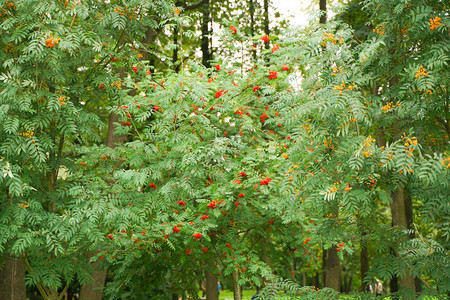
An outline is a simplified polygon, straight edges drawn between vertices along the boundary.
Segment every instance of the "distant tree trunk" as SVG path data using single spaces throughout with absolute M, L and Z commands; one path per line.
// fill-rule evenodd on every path
M 255 24 L 254 19 L 255 8 L 254 4 L 254 0 L 249 0 L 249 5 L 250 23 L 250 34 L 252 38 L 254 35 L 254 28 Z
M 26 300 L 25 273 L 25 269 L 23 263 L 17 258 L 12 257 L 8 255 L 4 255 L 4 266 L 0 265 L 0 300 Z
M 242 300 L 242 296 L 241 289 L 238 283 L 239 275 L 237 270 L 236 270 L 232 272 L 233 290 L 233 292 L 234 300 Z
M 409 229 L 412 222 L 412 208 L 410 196 L 408 192 L 402 186 L 398 186 L 397 190 L 391 193 L 391 197 L 392 201 L 391 203 L 392 225 L 397 226 L 407 229 Z M 416 291 L 415 281 L 414 277 L 410 275 L 406 275 L 399 278 L 399 288 L 408 289 L 414 292 Z
M 327 255 L 328 253 L 326 249 L 322 249 L 322 263 L 321 280 L 321 288 L 326 287 L 326 277 L 325 275 L 327 270 L 326 266 L 327 260 Z M 314 286 L 318 287 L 318 284 L 317 285 Z M 317 279 L 317 284 L 318 282 L 318 280 Z
M 210 32 L 208 27 L 211 19 L 210 14 L 210 0 L 205 0 L 203 5 L 202 14 L 203 12 L 202 27 L 202 37 L 201 41 L 202 61 L 203 65 L 208 68 L 212 66 L 211 65 L 210 61 L 212 57 L 210 49 L 210 45 L 209 38 Z
M 206 289 L 206 299 L 209 300 L 218 300 L 218 283 L 217 285 L 218 280 L 217 276 L 212 272 L 205 269 Z
M 319 287 L 320 285 L 320 279 L 319 272 L 318 272 L 314 275 L 313 280 L 313 284 L 315 287 Z M 323 287 L 323 283 L 322 281 L 322 285 Z
M 269 0 L 264 0 L 264 32 L 266 35 L 270 35 L 269 20 Z M 269 43 L 265 43 L 265 48 L 267 49 L 271 48 L 270 47 Z
M 127 136 L 125 135 L 115 135 L 114 132 L 116 129 L 116 125 L 115 127 L 114 123 L 119 123 L 120 120 L 118 115 L 112 112 L 109 116 L 108 122 L 108 126 L 107 137 L 106 146 L 110 148 L 115 148 L 117 144 L 121 144 L 127 141 Z
M 101 300 L 103 295 L 103 290 L 106 279 L 107 269 L 98 268 L 99 262 L 96 262 L 90 265 L 95 269 L 92 275 L 93 279 L 92 283 L 86 285 L 82 285 L 80 289 L 80 300 Z M 128 136 L 123 134 L 119 135 L 114 134 L 114 133 L 120 120 L 120 116 L 112 112 L 111 112 L 108 119 L 108 124 L 106 146 L 110 148 L 115 148 L 117 145 L 125 143 L 127 140 Z M 122 80 L 127 76 L 126 72 L 123 68 L 119 68 L 115 70 L 119 75 Z M 146 42 L 151 42 L 147 39 L 150 37 L 156 38 L 156 33 L 153 31 L 148 31 L 147 33 Z M 135 95 L 137 91 L 133 89 L 128 92 L 129 95 Z M 93 254 L 87 256 L 88 262 Z M 109 183 L 113 185 L 113 182 Z
M 151 45 L 153 44 L 159 32 L 159 29 L 158 31 L 152 30 L 154 29 L 149 28 L 146 33 L 146 35 L 142 42 L 144 43 L 145 48 L 143 51 L 143 60 L 145 61 L 149 61 L 150 65 L 154 66 L 155 62 L 153 54 L 152 56 L 150 51 L 152 47 Z
M 340 261 L 337 252 L 336 247 L 333 247 L 327 250 L 323 249 L 323 272 L 324 270 L 323 279 L 323 286 L 332 288 L 336 290 L 336 291 L 340 291 L 341 283 Z M 321 12 L 321 16 L 318 23 L 325 24 L 327 20 L 326 16 L 327 8 L 326 3 L 327 5 L 327 0 L 320 0 L 319 4 L 319 8 Z M 331 207 L 330 211 L 337 216 L 339 210 L 338 210 L 337 204 Z
M 321 13 L 321 15 L 319 21 L 320 24 L 325 24 L 327 20 L 327 0 L 320 0 L 319 5 L 319 9 Z
M 80 300 L 102 300 L 103 290 L 107 273 L 107 269 L 97 269 L 99 262 L 94 262 L 91 266 L 95 269 L 92 275 L 93 279 L 92 283 L 81 286 L 80 293 Z M 90 254 L 88 257 L 91 258 Z
M 324 286 L 332 288 L 339 292 L 340 288 L 340 261 L 338 256 L 337 253 L 336 247 L 332 247 L 326 251 L 327 253 L 326 258 L 326 262 L 325 267 L 326 265 L 325 273 Z
M 396 276 L 394 276 L 390 279 L 389 283 L 390 293 L 394 293 L 398 292 L 399 287 L 398 286 L 398 277 Z
M 173 53 L 172 61 L 174 65 L 174 71 L 178 73 L 180 69 L 180 64 L 176 62 L 178 62 L 178 53 L 179 49 L 178 40 L 179 30 L 177 26 L 174 28 L 173 37 L 173 43 L 175 46 Z
M 369 271 L 368 254 L 367 247 L 361 242 L 360 262 L 361 282 L 361 292 L 368 291 L 368 287 L 367 283 L 364 282 L 364 280 L 368 271 Z M 364 233 L 363 236 L 365 235 Z

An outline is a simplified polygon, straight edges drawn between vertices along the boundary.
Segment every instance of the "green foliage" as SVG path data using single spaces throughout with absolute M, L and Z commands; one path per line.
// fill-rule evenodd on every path
M 332 23 L 288 31 L 284 37 L 270 36 L 273 48 L 254 55 L 252 43 L 262 50 L 266 42 L 226 28 L 219 34 L 222 41 L 229 43 L 229 56 L 221 57 L 219 66 L 208 69 L 191 61 L 185 61 L 181 72 L 156 72 L 147 60 L 157 49 L 145 43 L 148 33 L 160 30 L 159 25 L 182 21 L 169 2 L 161 1 L 66 2 L 21 0 L 11 6 L 2 1 L 0 91 L 0 207 L 0 252 L 20 256 L 27 267 L 27 284 L 56 290 L 74 282 L 89 283 L 92 261 L 111 271 L 105 294 L 112 299 L 125 297 L 139 299 L 186 293 L 196 299 L 205 269 L 226 277 L 237 271 L 240 285 L 255 285 L 262 288 L 260 299 L 279 298 L 281 290 L 289 298 L 337 298 L 337 290 L 299 285 L 300 275 L 312 278 L 321 271 L 321 255 L 328 249 L 337 249 L 341 261 L 367 247 L 372 258 L 365 282 L 378 278 L 386 280 L 411 274 L 421 279 L 429 294 L 448 293 L 449 204 L 448 95 L 448 17 L 440 1 L 363 1 L 364 9 L 374 30 L 362 41 L 354 40 L 354 30 L 344 23 Z M 410 228 L 391 227 L 391 194 L 401 187 L 411 196 L 414 222 Z M 112 148 L 102 146 L 107 115 L 116 116 L 115 133 L 129 140 Z

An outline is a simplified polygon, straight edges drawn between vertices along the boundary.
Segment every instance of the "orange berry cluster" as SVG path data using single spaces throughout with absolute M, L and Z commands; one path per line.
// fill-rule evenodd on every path
M 31 139 L 34 144 L 35 142 L 36 141 L 32 138 L 34 134 L 35 133 L 31 131 L 28 131 L 20 133 L 17 135 L 27 137 Z
M 121 83 L 122 82 L 118 81 L 116 82 L 111 83 L 111 87 L 112 87 L 116 86 L 119 91 L 121 88 Z
M 47 48 L 53 48 L 57 43 L 58 45 L 59 40 L 61 39 L 57 38 L 59 39 L 52 38 L 54 37 L 50 37 L 46 39 L 45 42 Z
M 362 152 L 365 157 L 367 158 L 373 155 L 372 150 L 368 148 L 372 147 L 371 146 L 371 144 L 375 142 L 375 138 L 374 140 L 370 135 L 365 141 L 365 143 L 366 151 L 364 151 Z
M 381 36 L 382 35 L 385 33 L 384 28 L 386 27 L 382 26 L 377 27 L 379 28 L 373 29 L 373 32 L 375 32 Z
M 323 42 L 320 44 L 324 46 L 326 45 L 326 42 L 331 41 L 335 44 L 337 44 L 338 40 L 336 39 L 332 33 L 325 33 L 327 32 L 323 33 Z M 342 44 L 344 41 L 344 39 L 342 38 L 340 38 L 339 42 Z
M 65 101 L 66 99 L 66 97 L 65 97 L 61 95 L 60 95 L 58 99 L 59 99 L 60 103 L 61 106 L 67 103 Z
M 341 85 L 338 85 L 334 86 L 334 90 L 338 90 L 340 95 L 341 95 L 343 91 L 346 87 L 346 86 L 345 82 L 343 81 Z M 347 88 L 350 90 L 352 90 L 356 88 L 357 87 L 355 83 L 348 85 Z
M 427 72 L 422 65 L 421 65 L 415 75 L 415 78 L 421 78 L 419 77 L 423 76 L 425 77 L 429 75 L 428 74 Z
M 130 7 L 125 7 L 125 9 L 120 8 L 122 7 L 118 7 L 113 10 L 123 16 L 127 15 L 130 19 L 137 19 L 137 15 L 135 11 L 134 10 L 129 8 Z
M 25 208 L 29 207 L 29 203 L 28 205 L 27 201 L 23 202 L 25 203 L 21 203 L 17 205 L 21 208 Z
M 441 165 L 444 165 L 442 166 L 446 165 L 446 168 L 449 169 L 450 167 L 450 157 L 446 157 L 448 158 L 444 158 L 441 163 Z
M 430 19 L 429 26 L 431 31 L 432 30 L 433 30 L 442 26 L 443 25 L 439 22 L 441 22 L 441 18 L 437 16 L 433 19 Z

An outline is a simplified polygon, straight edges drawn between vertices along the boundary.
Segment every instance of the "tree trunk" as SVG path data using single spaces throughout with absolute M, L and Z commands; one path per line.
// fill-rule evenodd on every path
M 211 67 L 210 61 L 212 57 L 211 58 L 211 54 L 209 44 L 209 38 L 210 32 L 208 26 L 209 28 L 210 18 L 210 2 L 211 1 L 208 0 L 204 1 L 202 12 L 203 12 L 202 27 L 201 52 L 202 50 L 202 64 L 207 68 Z
M 250 34 L 252 38 L 254 35 L 254 24 L 255 26 L 254 17 L 255 9 L 254 4 L 254 0 L 249 0 L 249 5 L 250 23 Z
M 80 300 L 101 300 L 103 293 L 103 289 L 106 279 L 107 269 L 98 269 L 99 261 L 90 265 L 95 269 L 92 275 L 93 279 L 92 283 L 86 285 L 82 285 L 80 289 Z M 127 135 L 115 135 L 114 132 L 116 129 L 115 123 L 119 123 L 119 115 L 111 112 L 109 116 L 108 123 L 106 146 L 110 148 L 115 148 L 119 144 L 124 144 L 127 140 Z M 122 68 L 114 70 L 119 74 L 122 79 L 126 77 L 126 71 Z M 136 92 L 134 89 L 129 92 L 130 95 L 134 95 Z M 87 259 L 90 260 L 91 256 L 92 255 L 88 255 Z
M 398 277 L 394 274 L 392 278 L 390 279 L 389 284 L 390 289 L 390 293 L 394 293 L 398 292 L 399 288 Z M 394 249 L 390 248 L 390 254 L 392 255 L 396 254 L 395 253 Z
M 96 269 L 93 274 L 92 276 L 94 281 L 90 284 L 82 285 L 80 291 L 80 300 L 102 300 L 103 290 L 106 278 L 107 270 L 101 269 Z M 99 263 L 100 262 L 97 262 L 93 264 L 92 265 L 93 268 L 97 268 Z
M 361 243 L 360 263 L 361 281 L 361 292 L 368 291 L 368 286 L 366 282 L 364 282 L 366 275 L 369 270 L 368 256 L 368 252 L 366 246 Z
M 142 42 L 143 42 L 144 45 L 146 49 L 145 48 L 142 54 L 143 54 L 143 60 L 148 61 L 153 59 L 150 58 L 151 54 L 150 51 L 152 46 L 151 46 L 154 42 L 159 32 L 159 30 L 157 31 L 151 28 L 149 28 L 146 33 L 146 35 Z
M 340 288 L 340 261 L 335 247 L 332 247 L 325 252 L 327 252 L 326 261 L 325 268 L 326 266 L 325 273 L 325 282 L 323 286 L 332 288 L 339 292 Z
M 127 136 L 125 135 L 114 135 L 114 131 L 116 130 L 116 125 L 115 127 L 114 123 L 119 123 L 119 115 L 115 114 L 116 113 L 111 113 L 109 116 L 107 137 L 106 146 L 110 148 L 115 148 L 117 144 L 121 144 L 127 141 Z
M 269 0 L 264 0 L 264 33 L 269 36 L 270 35 L 269 20 Z M 266 50 L 267 49 L 271 48 L 270 47 L 269 43 L 265 43 L 264 42 Z
M 313 283 L 315 284 L 312 284 L 316 287 L 319 287 L 320 286 L 320 282 L 319 273 L 318 271 L 313 278 Z M 323 286 L 323 280 L 322 282 L 322 288 Z
M 319 7 L 321 14 L 319 21 L 320 24 L 325 24 L 327 20 L 327 0 L 320 0 L 319 5 Z
M 326 287 L 326 276 L 325 276 L 327 269 L 326 265 L 327 261 L 327 255 L 328 253 L 326 249 L 322 249 L 322 264 L 321 281 L 321 288 Z M 316 286 L 315 284 L 314 286 L 319 287 L 318 281 Z
M 409 194 L 403 187 L 399 186 L 395 191 L 391 193 L 392 203 L 391 201 L 392 226 L 398 226 L 402 228 L 409 229 L 412 221 L 412 209 L 411 200 Z M 415 281 L 413 276 L 409 275 L 404 276 L 399 278 L 399 289 L 409 289 L 415 293 Z
M 241 288 L 240 287 L 238 283 L 239 275 L 237 270 L 236 270 L 232 272 L 233 290 L 233 292 L 234 300 L 242 300 Z
M 26 300 L 25 273 L 25 269 L 23 264 L 19 259 L 6 255 L 4 257 L 5 261 L 3 266 L 0 266 L 0 299 L 5 300 Z
M 92 276 L 94 281 L 90 284 L 82 285 L 80 289 L 80 300 L 102 300 L 103 290 L 104 284 L 106 280 L 107 270 L 100 269 L 96 269 L 99 263 L 97 262 L 92 265 L 94 271 Z M 110 113 L 108 122 L 108 126 L 106 146 L 110 148 L 115 148 L 117 144 L 125 143 L 127 139 L 127 135 L 114 135 L 114 131 L 116 130 L 116 126 L 113 124 L 119 122 L 119 116 L 114 113 Z M 91 255 L 88 255 L 88 260 L 90 259 Z
M 176 62 L 178 62 L 178 48 L 179 50 L 178 40 L 179 30 L 177 26 L 174 28 L 173 37 L 173 43 L 175 46 L 173 53 L 172 61 L 174 65 L 174 71 L 178 73 L 180 69 L 180 64 Z
M 212 272 L 205 269 L 206 289 L 206 299 L 209 300 L 218 300 L 218 283 L 217 285 L 218 280 L 217 276 Z

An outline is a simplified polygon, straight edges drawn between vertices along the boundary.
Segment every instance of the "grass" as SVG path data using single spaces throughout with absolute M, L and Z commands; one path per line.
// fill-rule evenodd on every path
M 233 297 L 233 291 L 228 290 L 224 290 L 220 292 L 219 296 L 219 300 L 231 299 L 235 299 Z M 252 297 L 255 293 L 256 295 L 256 290 L 243 290 L 242 300 L 251 300 Z
M 219 299 L 220 300 L 230 299 L 230 300 L 234 299 L 233 295 L 233 291 L 229 290 L 224 290 L 220 292 Z M 251 300 L 252 296 L 256 294 L 256 290 L 243 290 L 242 300 Z M 438 298 L 430 296 L 424 295 L 422 295 L 417 298 L 419 300 L 437 300 Z M 357 299 L 357 298 L 349 296 L 350 295 L 343 295 L 341 294 L 339 298 L 340 300 L 344 300 Z M 381 297 L 381 296 L 376 299 L 392 300 L 391 299 L 391 297 Z

